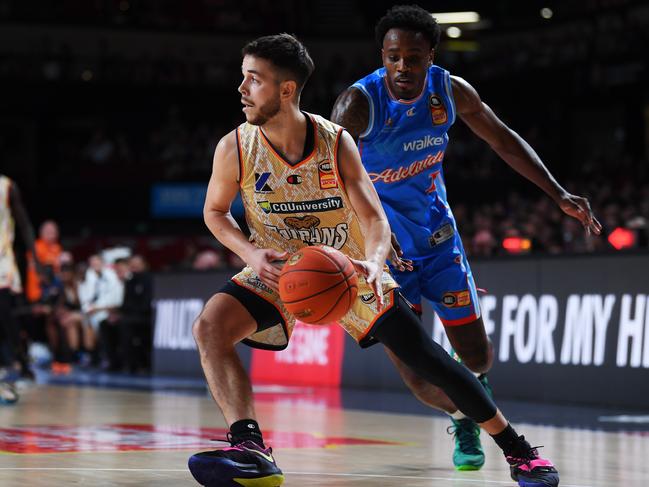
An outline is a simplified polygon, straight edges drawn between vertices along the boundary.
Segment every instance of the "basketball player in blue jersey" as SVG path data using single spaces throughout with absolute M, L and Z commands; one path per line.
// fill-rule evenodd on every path
M 486 141 L 505 162 L 548 194 L 565 213 L 579 220 L 587 231 L 600 234 L 601 226 L 593 214 L 587 199 L 568 193 L 552 176 L 533 149 L 493 113 L 470 84 L 433 63 L 440 32 L 439 26 L 429 12 L 415 5 L 393 7 L 376 25 L 376 38 L 382 49 L 383 67 L 355 83 L 338 97 L 331 119 L 346 128 L 357 141 L 363 164 L 374 184 L 404 258 L 414 262 L 414 272 L 392 269 L 402 292 L 421 314 L 421 298 L 429 299 L 445 328 L 450 342 L 462 362 L 479 377 L 484 386 L 489 390 L 485 375 L 493 362 L 493 348 L 485 332 L 474 281 L 448 201 L 442 164 L 449 139 L 447 132 L 459 116 L 476 135 Z M 484 455 L 479 438 L 479 428 L 438 394 L 436 389 L 422 380 L 388 351 L 405 381 L 419 399 L 452 415 L 455 435 L 454 465 L 460 470 L 477 470 L 484 464 Z

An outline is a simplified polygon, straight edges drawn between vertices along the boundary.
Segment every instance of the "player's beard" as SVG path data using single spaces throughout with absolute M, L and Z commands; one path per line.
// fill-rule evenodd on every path
M 258 113 L 252 118 L 247 121 L 252 125 L 259 126 L 263 125 L 267 122 L 279 112 L 281 107 L 280 99 L 279 97 L 269 100 L 265 105 L 259 106 Z

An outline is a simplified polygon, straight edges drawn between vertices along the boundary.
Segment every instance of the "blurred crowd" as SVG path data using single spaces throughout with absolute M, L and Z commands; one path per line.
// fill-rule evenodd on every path
M 112 372 L 145 373 L 150 371 L 152 340 L 152 279 L 146 256 L 133 252 L 127 247 L 108 248 L 79 259 L 79 256 L 88 254 L 87 249 L 64 249 L 60 241 L 59 228 L 56 222 L 49 220 L 41 223 L 34 248 L 42 270 L 37 272 L 33 257 L 28 254 L 25 290 L 22 304 L 17 307 L 17 317 L 22 324 L 24 352 L 37 366 L 48 367 L 56 374 L 69 374 L 75 366 L 82 369 L 97 369 Z M 217 247 L 200 248 L 190 244 L 185 249 L 184 259 L 174 263 L 174 267 L 179 270 L 210 271 L 242 267 L 243 263 L 233 254 L 227 254 Z M 23 372 L 29 374 L 29 369 L 24 367 Z

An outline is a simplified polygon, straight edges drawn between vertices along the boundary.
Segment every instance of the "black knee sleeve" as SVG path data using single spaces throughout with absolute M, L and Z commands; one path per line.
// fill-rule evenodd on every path
M 440 387 L 463 413 L 480 423 L 491 419 L 497 412 L 496 406 L 475 376 L 465 367 L 457 362 L 427 334 L 417 316 L 404 299 L 399 295 L 395 310 L 376 325 L 373 336 L 387 347 L 403 362 L 422 378 L 434 385 Z

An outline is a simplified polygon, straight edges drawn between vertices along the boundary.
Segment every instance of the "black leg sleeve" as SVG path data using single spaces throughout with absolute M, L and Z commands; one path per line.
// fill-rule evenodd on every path
M 387 347 L 404 363 L 425 380 L 442 389 L 462 412 L 479 423 L 489 420 L 496 414 L 497 408 L 478 380 L 467 368 L 456 361 L 426 333 L 417 316 L 400 294 L 395 309 L 374 327 L 373 336 Z

